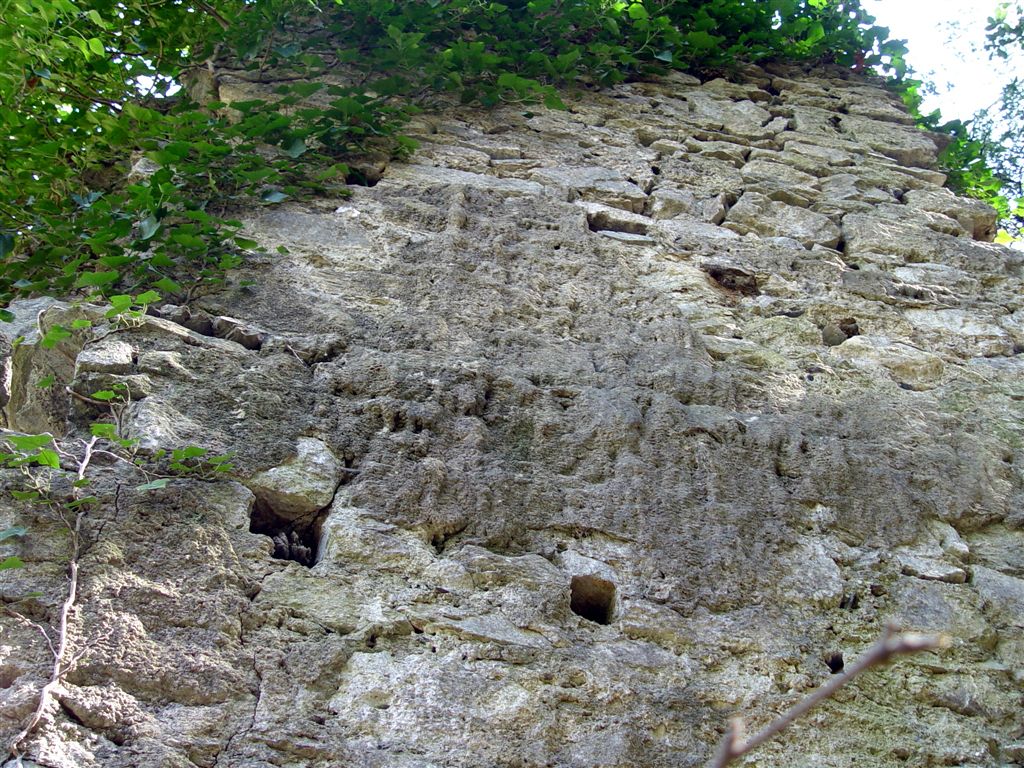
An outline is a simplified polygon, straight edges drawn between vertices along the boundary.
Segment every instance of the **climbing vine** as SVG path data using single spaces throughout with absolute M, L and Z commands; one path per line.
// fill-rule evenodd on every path
M 361 180 L 352 160 L 374 153 L 405 154 L 415 145 L 401 134 L 403 124 L 433 93 L 450 92 L 465 102 L 492 104 L 502 100 L 536 100 L 560 108 L 562 89 L 598 86 L 672 68 L 725 73 L 740 60 L 825 58 L 856 67 L 884 64 L 901 73 L 903 49 L 852 0 L 378 0 L 217 0 L 159 3 L 130 0 L 0 0 L 0 116 L 5 134 L 0 145 L 0 318 L 10 319 L 4 307 L 17 297 L 35 294 L 101 296 L 155 291 L 181 301 L 219 281 L 257 244 L 241 236 L 231 212 L 242 205 L 273 205 L 292 197 L 323 193 L 344 194 L 346 182 Z M 216 100 L 216 76 L 225 65 L 238 77 L 271 86 L 268 96 L 227 105 Z

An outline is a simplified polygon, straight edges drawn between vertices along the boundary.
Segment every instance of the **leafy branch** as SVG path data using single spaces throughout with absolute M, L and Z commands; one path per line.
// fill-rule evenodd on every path
M 0 148 L 0 209 L 11 217 L 0 225 L 0 319 L 11 319 L 4 307 L 18 296 L 82 294 L 120 295 L 154 288 L 171 297 L 190 297 L 197 287 L 219 285 L 256 244 L 239 236 L 240 223 L 226 215 L 236 206 L 271 205 L 308 195 L 343 195 L 348 182 L 359 183 L 358 163 L 369 154 L 406 155 L 416 146 L 401 130 L 430 93 L 451 92 L 467 103 L 542 101 L 550 107 L 564 107 L 556 87 L 610 83 L 672 68 L 721 73 L 744 61 L 825 57 L 846 64 L 888 65 L 899 74 L 904 50 L 852 0 L 753 3 L 746 0 L 543 0 L 395 2 L 391 0 L 208 0 L 163 4 L 146 0 L 91 0 L 87 11 L 69 0 L 7 1 L 0 9 L 0 120 L 7 130 Z M 228 104 L 216 101 L 219 65 L 244 78 L 277 85 L 262 98 Z M 206 82 L 198 104 L 180 87 L 200 78 Z M 151 162 L 149 171 L 137 171 L 140 157 Z
M 36 708 L 20 732 L 14 736 L 7 746 L 7 758 L 17 758 L 21 753 L 21 747 L 37 728 L 48 710 L 57 691 L 68 673 L 78 661 L 77 657 L 68 660 L 69 634 L 69 621 L 77 601 L 80 557 L 82 553 L 82 522 L 95 498 L 84 494 L 82 490 L 88 483 L 86 473 L 92 460 L 98 438 L 94 436 L 83 444 L 81 456 L 76 460 L 75 475 L 71 500 L 62 505 L 54 505 L 58 515 L 70 533 L 70 551 L 67 567 L 67 586 L 54 638 L 41 625 L 35 624 L 44 637 L 51 652 L 52 662 L 49 680 L 40 690 Z M 69 513 L 74 515 L 73 519 L 68 518 Z
M 129 452 L 136 442 L 120 435 L 118 424 L 98 422 L 91 425 L 91 437 L 72 450 L 54 440 L 53 435 L 4 435 L 11 452 L 0 454 L 0 465 L 19 470 L 26 479 L 26 489 L 10 491 L 15 500 L 45 505 L 69 533 L 70 541 L 66 573 L 67 584 L 55 627 L 52 631 L 8 607 L 4 609 L 19 621 L 38 630 L 51 653 L 50 675 L 38 694 L 36 707 L 21 730 L 6 745 L 7 758 L 19 758 L 25 745 L 41 724 L 63 682 L 86 651 L 70 656 L 70 624 L 78 596 L 80 560 L 85 548 L 82 524 L 98 499 L 86 491 L 91 482 L 88 473 L 94 457 L 102 454 L 119 461 L 144 475 L 148 481 L 136 487 L 137 491 L 150 491 L 165 487 L 172 477 L 186 476 L 204 480 L 220 477 L 232 469 L 228 456 L 209 456 L 205 449 L 191 446 L 168 453 L 167 474 L 153 479 L 157 474 Z M 113 390 L 97 392 L 88 400 L 92 404 L 110 407 L 116 416 L 118 394 Z M 70 466 L 71 491 L 66 494 L 54 489 L 54 473 L 63 473 L 63 466 Z M 0 532 L 0 541 L 8 538 L 26 536 L 27 528 L 16 526 Z M 23 567 L 21 558 L 9 557 L 0 563 L 0 570 Z M 166 457 L 161 450 L 152 461 L 159 463 Z M 109 443 L 109 450 L 102 447 L 104 442 Z

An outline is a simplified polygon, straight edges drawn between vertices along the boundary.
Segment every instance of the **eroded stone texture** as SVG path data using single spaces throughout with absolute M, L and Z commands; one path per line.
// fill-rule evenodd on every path
M 950 633 L 953 648 L 873 673 L 759 753 L 759 766 L 1011 765 L 1022 755 L 1023 601 L 1021 254 L 991 243 L 992 213 L 942 190 L 931 137 L 913 128 L 894 96 L 836 70 L 811 74 L 783 67 L 739 83 L 683 77 L 625 85 L 575 101 L 571 111 L 454 108 L 417 119 L 425 150 L 347 198 L 245 212 L 247 231 L 276 256 L 247 266 L 242 284 L 97 340 L 42 351 L 35 330 L 5 363 L 5 426 L 81 435 L 102 408 L 33 391 L 32 378 L 52 372 L 83 396 L 99 381 L 135 387 L 123 424 L 147 452 L 198 444 L 233 457 L 243 484 L 186 477 L 150 493 L 134 490 L 144 479 L 122 463 L 100 466 L 71 642 L 81 657 L 28 753 L 45 765 L 97 766 L 638 767 L 696 766 L 707 761 L 730 715 L 762 723 L 853 660 L 891 620 L 904 629 Z M 29 567 L 4 574 L 3 599 L 43 591 L 18 609 L 39 621 L 53 621 L 64 584 L 65 533 L 43 510 L 13 505 L 0 508 L 0 526 L 27 524 L 29 537 L 0 543 L 0 557 L 19 552 Z M 10 735 L 30 711 L 47 663 L 38 631 L 5 615 L 0 650 L 0 729 Z M 283 525 L 326 509 L 296 545 L 316 550 L 314 558 L 289 557 L 290 529 L 249 532 L 276 505 Z M 67 306 L 23 304 L 21 328 L 53 321 Z

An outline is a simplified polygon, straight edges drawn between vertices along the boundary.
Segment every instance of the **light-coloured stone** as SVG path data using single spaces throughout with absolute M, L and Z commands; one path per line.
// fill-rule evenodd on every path
M 967 574 L 965 570 L 957 566 L 935 559 L 905 552 L 898 555 L 902 573 L 922 579 L 940 581 L 955 584 L 965 583 L 967 579 Z
M 763 723 L 830 678 L 839 654 L 849 666 L 890 620 L 908 630 L 950 633 L 953 647 L 872 671 L 868 697 L 843 694 L 757 753 L 767 766 L 984 766 L 1013 762 L 1024 660 L 1020 628 L 1024 366 L 1024 256 L 977 238 L 988 213 L 940 189 L 943 174 L 894 160 L 927 161 L 931 151 L 892 96 L 847 69 L 769 63 L 705 85 L 680 73 L 567 95 L 568 111 L 510 103 L 488 111 L 440 100 L 409 125 L 425 149 L 406 164 L 367 160 L 381 180 L 346 197 L 238 211 L 247 234 L 266 248 L 218 288 L 109 334 L 102 309 L 19 302 L 13 307 L 27 343 L 0 342 L 8 414 L 64 429 L 65 468 L 106 409 L 66 393 L 129 378 L 145 396 L 115 414 L 149 473 L 96 453 L 70 647 L 77 663 L 23 759 L 51 766 L 268 766 L 665 768 L 709 761 L 731 715 Z M 66 595 L 68 534 L 57 518 L 4 495 L 0 529 L 25 524 L 29 534 L 0 541 L 0 559 L 17 554 L 26 567 L 4 571 L 0 597 L 43 625 Z M 0 732 L 5 744 L 30 714 L 53 661 L 36 628 L 0 613 Z M 203 465 L 150 491 L 136 488 L 168 468 L 159 453 L 191 445 L 227 454 L 248 489 Z M 51 360 L 37 344 L 43 326 L 72 317 L 99 321 Z M 31 386 L 48 364 L 64 373 L 45 408 Z M 226 94 L 259 99 L 268 86 L 223 75 Z M 119 343 L 114 371 L 92 347 Z M 4 491 L 22 479 L 0 471 Z
M 532 179 L 558 191 L 558 196 L 570 201 L 581 199 L 585 201 L 595 202 L 637 213 L 643 212 L 647 197 L 644 191 L 634 183 L 626 180 L 620 173 L 612 169 L 595 166 L 572 168 L 551 168 L 535 171 L 531 174 Z
M 903 202 L 910 207 L 942 213 L 955 219 L 963 226 L 964 230 L 977 240 L 992 241 L 996 232 L 996 210 L 981 201 L 959 198 L 948 189 L 911 189 L 904 195 Z
M 996 525 L 986 529 L 969 534 L 968 541 L 975 561 L 990 568 L 1018 578 L 1024 578 L 1024 531 L 1012 530 L 1000 525 Z
M 849 339 L 840 346 L 835 347 L 833 353 L 858 366 L 878 366 L 889 371 L 897 381 L 915 388 L 929 388 L 936 385 L 943 375 L 945 367 L 941 357 L 905 343 L 894 341 L 886 337 L 867 335 L 861 335 Z
M 76 356 L 76 375 L 85 372 L 127 374 L 132 370 L 134 351 L 130 345 L 111 336 L 107 336 L 98 342 L 87 346 Z
M 826 551 L 823 543 L 819 541 L 804 541 L 789 555 L 786 561 L 789 571 L 780 581 L 780 590 L 784 599 L 800 604 L 807 604 L 822 608 L 837 606 L 843 594 L 844 586 L 840 569 Z
M 296 454 L 285 463 L 271 468 L 252 477 L 247 484 L 259 501 L 268 505 L 280 516 L 290 518 L 300 518 L 312 514 L 330 504 L 341 477 L 340 464 L 328 447 L 317 438 L 298 438 L 296 446 Z
M 826 216 L 769 199 L 754 193 L 746 193 L 728 212 L 723 226 L 741 234 L 752 232 L 768 237 L 785 237 L 793 239 L 807 247 L 818 244 L 833 248 L 840 239 L 840 229 Z
M 494 192 L 511 196 L 533 196 L 542 194 L 544 188 L 536 183 L 514 179 L 505 179 L 490 175 L 440 167 L 410 165 L 391 165 L 382 183 L 390 187 L 399 187 L 406 186 L 430 188 L 457 185 Z
M 923 580 L 905 576 L 900 579 L 893 591 L 890 601 L 892 612 L 887 618 L 898 628 L 905 631 L 949 634 L 957 645 L 989 641 L 995 631 L 985 620 L 981 612 L 981 601 L 973 592 L 970 586 Z
M 1013 354 L 1014 342 L 1010 335 L 996 323 L 987 321 L 976 313 L 958 309 L 946 309 L 932 310 L 908 309 L 905 314 L 909 322 L 923 334 L 936 348 L 940 345 L 950 347 L 957 353 L 966 357 L 1008 355 Z
M 841 117 L 839 121 L 841 133 L 903 164 L 910 166 L 930 167 L 935 163 L 938 151 L 935 143 L 927 133 L 913 126 L 904 126 L 876 120 L 869 116 L 850 114 Z
M 985 602 L 986 608 L 1000 625 L 1021 629 L 1024 628 L 1024 579 L 1006 575 L 983 566 L 973 566 L 972 571 L 972 586 Z
M 701 221 L 685 215 L 680 215 L 671 219 L 658 222 L 651 227 L 649 233 L 670 248 L 679 248 L 683 249 L 696 247 L 699 242 L 710 240 L 727 240 L 738 239 L 739 235 L 730 229 Z

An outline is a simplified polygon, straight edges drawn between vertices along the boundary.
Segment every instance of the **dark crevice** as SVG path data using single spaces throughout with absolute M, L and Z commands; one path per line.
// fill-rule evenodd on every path
M 844 668 L 844 659 L 842 653 L 833 653 L 826 658 L 826 663 L 832 674 L 837 674 L 842 672 Z
M 256 351 L 261 349 L 267 338 L 267 334 L 246 325 L 243 321 L 224 316 L 213 316 L 202 310 L 194 310 L 184 305 L 173 305 L 169 304 L 159 308 L 159 316 L 176 323 L 203 336 L 223 339 L 237 343 L 248 349 Z
M 297 520 L 289 518 L 277 512 L 263 500 L 257 499 L 251 515 L 250 532 L 270 536 L 274 545 L 273 558 L 294 561 L 309 568 L 316 563 L 319 555 L 318 549 L 323 522 L 327 512 L 326 508 L 309 517 Z
M 429 542 L 437 555 L 443 555 L 446 550 L 453 541 L 468 528 L 468 523 L 464 523 L 454 527 L 447 527 L 443 529 L 434 531 L 430 536 Z
M 848 594 L 844 594 L 840 601 L 840 608 L 844 610 L 855 610 L 859 608 L 859 595 L 856 593 L 850 593 Z
M 381 167 L 350 167 L 349 171 L 346 175 L 345 180 L 348 185 L 356 186 L 373 187 L 382 179 L 385 173 L 385 168 Z
M 593 232 L 612 231 L 638 235 L 648 235 L 648 226 L 646 222 L 628 221 L 621 219 L 606 211 L 599 211 L 587 215 L 588 228 Z
M 744 295 L 755 296 L 760 294 L 755 275 L 751 272 L 738 268 L 713 264 L 701 266 L 713 281 L 727 290 L 737 292 Z

